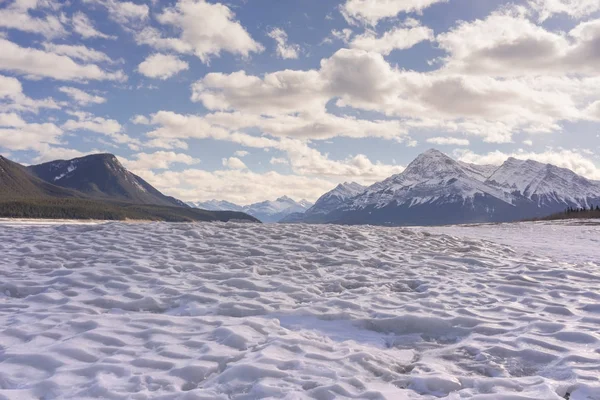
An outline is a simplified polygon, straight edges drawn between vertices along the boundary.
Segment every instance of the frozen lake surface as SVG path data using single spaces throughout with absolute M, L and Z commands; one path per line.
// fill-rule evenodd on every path
M 126 223 L 75 224 L 0 222 L 0 399 L 384 399 L 600 399 L 600 226 L 589 222 L 532 223 L 428 228 L 389 228 L 293 225 Z

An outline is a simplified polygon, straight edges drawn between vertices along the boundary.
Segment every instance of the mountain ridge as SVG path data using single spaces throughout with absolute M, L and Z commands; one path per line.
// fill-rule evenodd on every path
M 205 202 L 188 202 L 187 204 L 193 207 L 216 211 L 220 210 L 233 211 L 238 211 L 246 213 L 266 223 L 275 223 L 280 221 L 292 214 L 303 213 L 311 207 L 313 204 L 305 200 L 296 201 L 287 196 L 282 196 L 273 201 L 268 200 L 244 206 L 241 206 L 234 203 L 222 200 L 212 200 Z
M 59 160 L 34 166 L 27 167 L 10 160 L 0 155 L 0 217 L 17 218 L 84 219 L 118 220 L 131 219 L 179 222 L 240 220 L 258 222 L 255 218 L 240 212 L 216 212 L 194 209 L 185 205 L 177 199 L 164 195 L 141 178 L 125 169 L 112 154 L 100 154 L 69 160 Z M 76 175 L 91 170 L 97 174 L 84 174 L 84 180 Z M 133 196 L 136 192 L 146 194 L 145 198 Z M 107 176 L 107 169 L 112 171 Z
M 506 222 L 541 217 L 562 211 L 569 207 L 587 207 L 600 203 L 600 184 L 578 175 L 570 170 L 531 160 L 508 159 L 500 166 L 470 164 L 457 161 L 437 150 L 431 148 L 414 159 L 403 172 L 371 185 L 361 193 L 344 201 L 330 212 L 320 215 L 294 215 L 294 219 L 287 222 L 396 225 L 429 225 L 486 222 Z

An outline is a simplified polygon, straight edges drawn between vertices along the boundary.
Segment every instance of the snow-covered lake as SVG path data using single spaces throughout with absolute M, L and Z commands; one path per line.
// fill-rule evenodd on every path
M 84 224 L 29 224 L 0 222 L 0 399 L 324 399 L 594 399 L 600 399 L 600 226 L 591 224 L 547 223 L 430 228 L 388 228 L 290 225 L 126 223 Z

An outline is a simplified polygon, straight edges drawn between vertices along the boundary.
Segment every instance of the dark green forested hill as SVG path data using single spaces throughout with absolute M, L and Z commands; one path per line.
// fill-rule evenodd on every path
M 77 177 L 83 191 L 56 185 L 41 178 L 34 173 L 32 168 L 28 168 L 0 156 L 0 218 L 30 218 L 124 220 L 128 219 L 179 222 L 204 221 L 221 221 L 240 220 L 252 222 L 260 222 L 247 214 L 236 212 L 218 212 L 202 210 L 178 205 L 182 203 L 175 199 L 164 195 L 141 179 L 132 181 L 136 176 L 127 171 L 123 179 L 101 172 L 99 176 Z M 128 191 L 127 182 L 134 186 L 139 185 L 143 188 L 139 191 Z M 60 175 L 52 175 L 55 171 L 48 173 L 43 177 L 51 181 Z M 110 184 L 116 180 L 119 184 L 125 182 L 122 186 Z M 107 155 L 101 155 L 100 160 L 107 160 Z M 72 181 L 70 186 L 77 186 Z

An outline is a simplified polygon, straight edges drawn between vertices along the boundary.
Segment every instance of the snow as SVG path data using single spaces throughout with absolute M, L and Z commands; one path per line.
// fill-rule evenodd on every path
M 470 164 L 456 161 L 439 151 L 431 149 L 418 156 L 403 172 L 371 186 L 358 196 L 343 204 L 340 208 L 346 211 L 364 209 L 369 207 L 382 208 L 391 204 L 412 206 L 430 203 L 470 203 L 477 195 L 490 197 L 511 205 L 536 201 L 538 207 L 559 205 L 582 207 L 593 205 L 600 199 L 600 184 L 580 176 L 569 170 L 531 160 L 520 160 L 510 158 L 500 166 Z
M 306 212 L 307 215 L 323 214 L 327 214 L 342 205 L 346 201 L 362 193 L 366 190 L 366 187 L 354 182 L 346 182 L 337 186 L 332 190 L 326 193 L 319 198 L 313 206 L 309 208 Z
M 63 178 L 69 174 L 73 172 L 77 169 L 77 165 L 76 167 L 75 162 L 71 161 L 67 167 L 65 172 L 64 172 L 60 174 L 54 178 L 54 181 L 57 181 Z
M 510 191 L 517 191 L 530 200 L 535 195 L 549 197 L 560 202 L 568 201 L 583 206 L 589 206 L 586 201 L 587 198 L 600 198 L 600 185 L 584 178 L 567 169 L 541 163 L 531 160 L 518 160 L 514 158 L 510 158 L 488 178 L 488 183 L 498 186 Z
M 121 223 L 83 224 L 19 224 L 1 221 L 0 227 L 0 399 L 332 399 L 566 399 L 600 399 L 600 255 L 597 250 L 600 226 L 592 221 L 463 226 L 432 228 L 392 228 L 310 225 Z
M 458 201 L 464 203 L 471 201 L 478 195 L 488 195 L 508 204 L 512 204 L 514 197 L 508 192 L 500 188 L 487 184 L 482 174 L 489 171 L 489 166 L 482 166 L 478 169 L 472 164 L 462 164 L 452 159 L 443 153 L 433 149 L 419 155 L 402 173 L 393 176 L 368 188 L 360 195 L 352 199 L 343 207 L 347 210 L 363 209 L 372 206 L 383 208 L 394 202 L 398 205 L 407 204 L 411 206 L 436 202 L 447 203 Z

